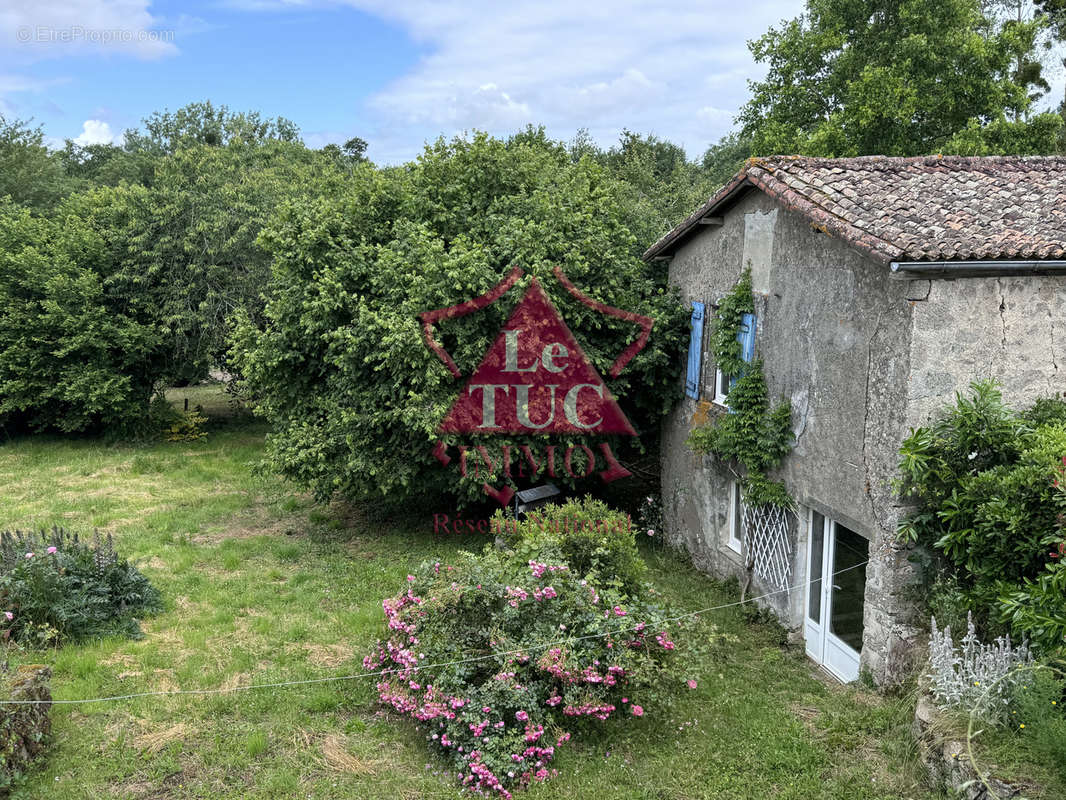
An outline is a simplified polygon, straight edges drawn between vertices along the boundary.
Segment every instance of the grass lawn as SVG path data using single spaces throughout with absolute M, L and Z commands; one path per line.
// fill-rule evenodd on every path
M 113 532 L 120 554 L 136 559 L 165 596 L 166 611 L 143 622 L 143 640 L 112 639 L 44 652 L 11 652 L 12 662 L 45 662 L 54 667 L 53 692 L 58 700 L 162 690 L 214 688 L 355 674 L 382 625 L 381 597 L 397 592 L 410 568 L 426 558 L 446 559 L 459 548 L 480 548 L 483 539 L 433 536 L 428 518 L 375 521 L 365 510 L 317 506 L 275 478 L 254 473 L 264 434 L 254 427 L 229 426 L 199 442 L 125 446 L 39 438 L 0 444 L 0 525 L 9 528 L 61 524 L 86 533 L 95 527 Z M 680 688 L 673 708 L 651 708 L 643 719 L 619 720 L 596 739 L 574 739 L 556 758 L 560 777 L 521 795 L 526 798 L 808 798 L 927 798 L 908 733 L 914 701 L 824 683 L 798 650 L 783 648 L 778 627 L 747 622 L 738 609 L 702 617 L 693 634 L 719 637 L 714 658 L 690 666 L 699 688 Z M 159 697 L 53 708 L 54 745 L 14 795 L 18 798 L 449 798 L 457 796 L 412 725 L 378 709 L 372 678 L 219 695 Z M 649 552 L 655 582 L 680 608 L 693 609 L 730 601 L 735 596 L 667 553 Z

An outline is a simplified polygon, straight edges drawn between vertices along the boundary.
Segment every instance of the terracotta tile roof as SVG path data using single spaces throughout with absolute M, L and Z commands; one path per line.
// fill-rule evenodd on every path
M 1041 260 L 1066 258 L 1066 157 L 977 157 L 933 156 L 906 158 L 877 156 L 837 159 L 782 156 L 749 159 L 738 174 L 694 213 L 645 251 L 644 259 L 671 254 L 700 228 L 700 218 L 719 214 L 733 204 L 742 192 L 755 186 L 786 207 L 806 216 L 814 227 L 840 239 L 881 264 L 893 261 Z

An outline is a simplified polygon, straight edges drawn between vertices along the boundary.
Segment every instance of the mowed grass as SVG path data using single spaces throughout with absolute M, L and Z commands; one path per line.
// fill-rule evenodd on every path
M 11 651 L 12 661 L 50 663 L 56 699 L 92 698 L 157 691 L 204 690 L 358 675 L 364 654 L 382 630 L 381 598 L 401 590 L 406 573 L 425 558 L 446 559 L 460 548 L 480 548 L 484 539 L 433 536 L 429 512 L 403 520 L 380 519 L 371 509 L 317 506 L 275 478 L 255 474 L 264 432 L 254 428 L 222 427 L 202 442 L 108 447 L 97 442 L 37 439 L 0 444 L 0 526 L 28 528 L 56 523 L 85 532 L 110 530 L 122 555 L 137 559 L 165 596 L 166 611 L 143 622 L 143 640 L 110 639 L 43 652 Z M 530 800 L 555 797 L 604 798 L 854 799 L 927 798 L 907 732 L 914 702 L 824 683 L 798 649 L 785 648 L 777 626 L 750 622 L 735 608 L 707 614 L 689 628 L 689 635 L 716 640 L 710 657 L 686 666 L 698 689 L 679 686 L 672 707 L 648 707 L 645 718 L 614 721 L 597 734 L 580 736 L 558 752 L 559 778 L 523 794 Z M 361 678 L 227 693 L 137 698 L 53 708 L 54 744 L 13 796 L 20 798 L 451 798 L 459 795 L 412 725 L 382 711 L 375 701 L 374 679 Z M 678 608 L 693 609 L 727 603 L 736 596 L 669 554 L 649 552 L 655 582 Z

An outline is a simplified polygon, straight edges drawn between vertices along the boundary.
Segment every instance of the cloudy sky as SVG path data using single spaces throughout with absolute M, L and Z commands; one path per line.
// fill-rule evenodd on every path
M 693 158 L 730 129 L 736 112 L 747 96 L 747 80 L 760 75 L 745 42 L 802 10 L 802 0 L 715 0 L 706 3 L 617 0 L 530 0 L 445 2 L 436 0 L 4 0 L 0 5 L 0 114 L 35 120 L 53 143 L 68 137 L 86 143 L 114 140 L 149 113 L 201 100 L 293 119 L 311 147 L 359 136 L 370 142 L 369 156 L 379 163 L 395 163 L 415 157 L 425 140 L 476 128 L 504 135 L 531 123 L 545 125 L 553 138 L 569 139 L 582 127 L 603 145 L 613 143 L 623 127 L 682 143 Z

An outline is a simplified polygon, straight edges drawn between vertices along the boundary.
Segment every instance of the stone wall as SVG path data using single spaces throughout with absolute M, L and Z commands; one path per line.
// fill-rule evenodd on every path
M 732 288 L 746 262 L 751 264 L 758 319 L 756 350 L 763 360 L 771 397 L 791 399 L 796 446 L 784 463 L 780 476 L 803 510 L 792 526 L 792 585 L 806 580 L 807 509 L 813 508 L 848 525 L 870 541 L 871 563 L 867 569 L 864 663 L 882 682 L 907 666 L 911 639 L 918 633 L 909 602 L 912 573 L 893 540 L 900 509 L 891 492 L 898 449 L 905 427 L 911 308 L 908 283 L 890 279 L 889 271 L 811 227 L 804 217 L 782 208 L 760 192 L 751 192 L 725 214 L 721 226 L 709 226 L 678 250 L 670 265 L 670 281 L 680 287 L 687 303 L 698 299 L 710 305 Z M 740 558 L 723 545 L 727 536 L 730 472 L 714 458 L 696 456 L 684 445 L 699 404 L 687 397 L 663 426 L 663 493 L 668 536 L 689 551 L 696 566 L 722 577 L 743 572 Z M 792 629 L 802 624 L 805 596 L 795 589 L 764 601 Z M 702 392 L 707 400 L 713 394 L 714 356 L 704 350 Z M 752 591 L 760 595 L 771 588 L 757 584 Z
M 995 378 L 1001 383 L 1007 403 L 1022 408 L 1036 399 L 1066 389 L 1059 374 L 1060 344 L 1066 317 L 1066 276 L 1018 276 L 914 281 L 912 291 L 914 298 L 912 364 L 908 395 L 907 426 L 924 425 L 946 403 L 953 401 L 954 391 L 964 391 L 973 379 Z
M 1006 780 L 993 774 L 979 774 L 971 760 L 965 731 L 956 724 L 946 723 L 930 697 L 924 694 L 918 698 L 912 730 L 929 784 L 933 789 L 963 800 L 1005 800 L 1009 798 L 1024 797 L 1028 787 L 1019 782 Z
M 48 683 L 52 671 L 46 666 L 24 665 L 7 678 L 7 690 L 5 699 L 20 701 L 38 701 L 31 704 L 13 704 L 0 707 L 0 795 L 5 796 L 10 792 L 14 781 L 24 772 L 31 761 L 42 752 L 50 729 L 49 713 L 51 705 L 51 695 Z
M 916 575 L 895 537 L 897 522 L 908 510 L 893 494 L 900 444 L 912 428 L 923 424 L 975 379 L 993 377 L 1001 382 L 1007 402 L 1019 406 L 1064 388 L 1058 378 L 1060 324 L 1066 305 L 1066 276 L 1031 276 L 918 280 L 894 279 L 889 271 L 811 226 L 808 220 L 753 189 L 723 214 L 720 225 L 705 225 L 673 255 L 668 274 L 687 302 L 704 301 L 706 314 L 700 402 L 686 397 L 663 424 L 662 485 L 667 537 L 687 550 L 698 567 L 716 576 L 742 575 L 741 558 L 727 546 L 731 471 L 712 457 L 697 457 L 684 443 L 693 425 L 708 417 L 708 402 L 713 397 L 714 363 L 707 347 L 716 301 L 732 289 L 745 264 L 751 264 L 758 322 L 755 350 L 762 359 L 771 396 L 791 400 L 796 444 L 779 474 L 802 511 L 792 522 L 792 585 L 806 581 L 807 514 L 812 508 L 852 528 L 871 542 L 864 610 L 863 666 L 882 684 L 906 675 L 918 657 L 924 622 L 915 618 Z M 797 629 L 803 621 L 803 591 L 793 591 L 763 600 L 789 628 Z M 755 583 L 754 595 L 772 590 Z

